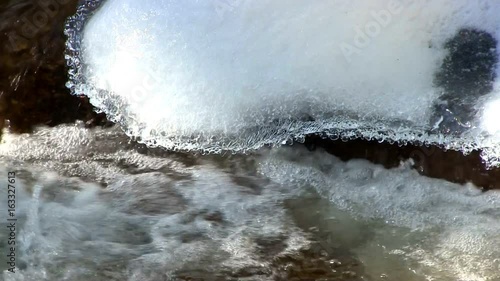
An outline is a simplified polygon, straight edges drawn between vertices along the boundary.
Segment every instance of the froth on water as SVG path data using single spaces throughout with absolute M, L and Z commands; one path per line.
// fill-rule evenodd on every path
M 466 152 L 476 148 L 491 148 L 498 147 L 494 123 L 498 93 L 498 51 L 496 47 L 499 36 L 500 22 L 497 16 L 500 4 L 492 0 L 423 2 L 415 1 L 333 1 L 313 3 L 298 1 L 240 1 L 228 6 L 218 1 L 186 1 L 160 0 L 143 3 L 126 0 L 99 1 L 100 8 L 91 13 L 85 3 L 80 7 L 81 11 L 68 22 L 68 61 L 72 68 L 69 86 L 75 94 L 87 94 L 96 106 L 122 125 L 128 134 L 148 144 L 179 150 L 201 150 L 211 152 L 252 150 L 267 144 L 280 144 L 292 139 L 299 140 L 308 133 L 322 133 L 329 137 L 390 139 L 403 142 L 420 141 Z M 497 154 L 491 149 L 485 159 L 493 161 Z

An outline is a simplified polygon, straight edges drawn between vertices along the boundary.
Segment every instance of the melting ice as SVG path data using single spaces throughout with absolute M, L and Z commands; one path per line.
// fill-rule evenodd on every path
M 151 145 L 159 145 L 172 149 L 217 151 L 254 149 L 266 144 L 277 144 L 292 139 L 300 139 L 304 134 L 321 132 L 332 137 L 359 137 L 398 140 L 404 142 L 417 140 L 465 151 L 480 147 L 496 147 L 495 125 L 499 84 L 496 79 L 498 55 L 497 41 L 500 36 L 499 3 L 493 0 L 425 1 L 398 0 L 378 1 L 269 1 L 193 1 L 160 0 L 143 2 L 128 0 L 109 0 L 105 1 L 88 1 L 80 7 L 80 12 L 68 22 L 68 62 L 72 68 L 69 86 L 75 94 L 86 94 L 96 106 L 122 125 L 127 133 Z M 487 83 L 480 95 L 454 89 L 445 84 L 451 78 L 473 84 Z M 446 67 L 440 83 L 437 77 Z M 467 65 L 467 56 L 475 58 Z M 97 2 L 101 7 L 91 13 L 95 8 Z M 455 39 L 458 44 L 448 44 Z

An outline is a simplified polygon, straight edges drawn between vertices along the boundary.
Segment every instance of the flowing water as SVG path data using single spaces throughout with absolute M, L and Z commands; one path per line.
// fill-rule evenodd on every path
M 364 160 L 342 161 L 320 149 L 312 151 L 300 143 L 307 134 L 314 133 L 326 138 L 349 140 L 355 138 L 430 144 L 466 152 L 481 147 L 486 165 L 497 165 L 500 153 L 498 124 L 499 71 L 500 4 L 494 0 L 416 1 L 332 1 L 266 0 L 250 1 L 106 0 L 81 0 L 76 14 L 69 19 L 64 32 L 68 37 L 66 57 L 69 68 L 68 88 L 76 95 L 87 95 L 97 111 L 106 113 L 117 127 L 88 129 L 83 123 L 38 128 L 31 134 L 14 135 L 5 130 L 0 145 L 0 173 L 5 186 L 13 171 L 16 175 L 16 273 L 9 273 L 10 231 L 0 230 L 0 280 L 247 280 L 500 281 L 500 192 L 484 192 L 471 184 L 460 185 L 419 175 L 410 160 L 391 170 Z M 0 200 L 0 218 L 7 224 L 9 202 Z M 2 188 L 0 198 L 8 198 L 8 189 Z
M 361 159 L 343 162 L 321 150 L 311 152 L 301 145 L 277 148 L 265 148 L 248 155 L 208 155 L 180 154 L 151 149 L 129 142 L 126 136 L 117 129 L 88 129 L 78 125 L 42 128 L 30 135 L 7 135 L 0 146 L 2 175 L 11 170 L 17 170 L 17 215 L 19 220 L 17 273 L 4 272 L 3 280 L 468 280 L 500 280 L 500 251 L 497 246 L 500 242 L 500 194 L 493 192 L 484 193 L 471 185 L 463 186 L 421 176 L 404 162 L 399 168 L 389 170 Z M 6 232 L 1 231 L 2 253 L 6 247 Z M 7 212 L 4 199 L 0 203 L 2 214 Z M 0 265 L 5 270 L 5 256 Z

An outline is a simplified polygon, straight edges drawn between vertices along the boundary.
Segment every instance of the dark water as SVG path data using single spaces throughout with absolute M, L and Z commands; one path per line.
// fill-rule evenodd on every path
M 71 96 L 65 85 L 67 79 L 64 55 L 64 43 L 66 39 L 63 34 L 65 19 L 76 11 L 76 0 L 39 1 L 31 0 L 10 0 L 0 2 L 0 61 L 2 66 L 0 70 L 0 126 L 5 124 L 14 132 L 26 132 L 32 129 L 34 125 L 42 124 L 51 126 L 67 122 L 72 122 L 77 119 L 88 121 L 90 125 L 103 122 L 103 116 L 95 114 L 86 98 Z

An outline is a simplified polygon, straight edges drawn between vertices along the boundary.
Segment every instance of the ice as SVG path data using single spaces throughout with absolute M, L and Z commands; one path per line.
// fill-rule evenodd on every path
M 328 136 L 358 137 L 395 140 L 403 143 L 417 140 L 467 152 L 471 149 L 496 146 L 499 138 L 492 137 L 497 130 L 493 121 L 498 102 L 489 103 L 499 98 L 498 83 L 476 97 L 470 93 L 445 93 L 450 89 L 434 82 L 448 54 L 459 51 L 446 49 L 446 43 L 453 38 L 461 38 L 460 31 L 483 32 L 495 40 L 500 37 L 499 2 L 492 0 L 469 1 L 465 0 L 429 1 L 394 0 L 388 1 L 312 1 L 288 0 L 228 1 L 162 0 L 140 2 L 129 0 L 108 0 L 104 1 L 88 1 L 68 23 L 68 62 L 71 67 L 69 86 L 75 94 L 84 94 L 90 97 L 92 103 L 122 125 L 127 134 L 153 146 L 157 145 L 176 150 L 201 150 L 206 152 L 245 151 L 258 148 L 266 144 L 280 144 L 289 140 L 299 140 L 307 133 L 324 133 Z M 89 3 L 101 5 L 100 9 L 88 8 Z M 492 59 L 500 51 L 491 47 Z M 446 101 L 439 100 L 446 94 L 452 95 Z M 489 70 L 493 79 L 498 68 Z M 433 127 L 445 129 L 432 131 Z
M 128 144 L 126 136 L 114 128 L 88 130 L 82 125 L 75 124 L 49 128 L 37 128 L 33 134 L 16 135 L 5 131 L 0 148 L 0 174 L 7 178 L 7 171 L 16 171 L 16 214 L 18 219 L 16 275 L 6 272 L 6 257 L 0 257 L 0 280 L 139 280 L 178 279 L 181 274 L 208 276 L 228 275 L 251 268 L 269 269 L 275 256 L 294 254 L 311 243 L 306 233 L 294 225 L 282 202 L 291 195 L 286 189 L 257 175 L 254 168 L 243 168 L 245 160 L 211 159 L 207 157 L 193 161 L 190 155 L 146 152 Z M 271 256 L 258 243 L 267 239 L 275 239 L 284 246 Z M 7 212 L 7 199 L 0 203 L 0 218 L 4 219 Z M 7 189 L 0 189 L 0 196 L 7 198 Z M 4 242 L 8 233 L 1 231 L 0 237 Z M 0 250 L 6 251 L 7 243 L 0 243 Z M 256 272 L 254 278 L 259 278 L 262 273 Z
M 116 128 L 97 128 L 90 130 L 78 125 L 63 125 L 55 128 L 38 128 L 33 134 L 17 135 L 5 132 L 0 149 L 0 172 L 6 179 L 7 171 L 17 170 L 16 195 L 19 227 L 18 274 L 3 274 L 5 280 L 126 280 L 158 280 L 168 274 L 175 276 L 183 272 L 204 276 L 230 276 L 231 272 L 255 268 L 271 269 L 274 257 L 290 255 L 309 247 L 318 241 L 336 256 L 344 254 L 356 258 L 368 280 L 400 281 L 443 280 L 491 281 L 500 279 L 500 251 L 497 246 L 500 241 L 500 194 L 496 192 L 483 192 L 471 184 L 461 185 L 421 176 L 406 163 L 398 168 L 389 170 L 363 160 L 353 160 L 345 162 L 319 149 L 312 152 L 299 145 L 261 150 L 249 155 L 196 155 L 146 150 L 128 144 L 127 137 Z M 0 211 L 6 215 L 7 201 L 1 200 Z M 6 189 L 0 189 L 0 195 L 6 197 Z M 0 232 L 0 239 L 5 240 L 6 232 Z M 248 279 L 258 280 L 257 272 Z M 8 245 L 0 243 L 0 250 Z

